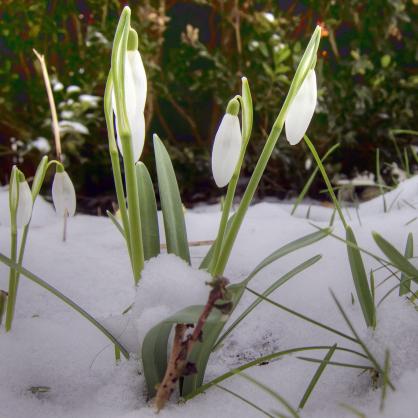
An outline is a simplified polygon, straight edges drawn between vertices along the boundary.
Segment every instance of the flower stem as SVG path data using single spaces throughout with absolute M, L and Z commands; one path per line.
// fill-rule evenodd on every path
M 5 325 L 6 332 L 9 332 L 11 330 L 13 321 L 17 290 L 17 277 L 16 270 L 12 267 L 10 267 L 9 274 L 9 282 L 7 303 Z M 11 229 L 11 260 L 16 264 L 17 250 L 17 229 L 15 225 Z
M 341 207 L 335 194 L 332 186 L 328 176 L 323 165 L 319 156 L 314 146 L 307 136 L 305 134 L 304 138 L 305 142 L 310 150 L 322 175 L 325 182 L 330 195 L 337 211 L 343 224 L 345 229 L 346 229 L 348 225 L 346 221 L 342 212 Z

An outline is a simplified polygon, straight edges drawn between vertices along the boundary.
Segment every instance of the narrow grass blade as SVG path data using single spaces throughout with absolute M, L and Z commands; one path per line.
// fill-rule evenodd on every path
M 270 418 L 275 418 L 275 417 L 257 405 L 242 396 L 231 390 L 220 385 L 214 385 L 218 388 L 222 390 L 240 400 L 253 408 L 266 416 Z
M 280 395 L 275 391 L 274 391 L 269 387 L 248 375 L 244 373 L 240 373 L 239 375 L 252 383 L 274 398 L 287 409 L 288 412 L 295 418 L 299 418 L 299 415 L 295 409 Z
M 248 144 L 251 134 L 253 122 L 253 109 L 252 98 L 250 89 L 248 81 L 246 77 L 242 77 L 242 135 L 244 144 Z
M 317 255 L 313 257 L 300 264 L 274 282 L 268 289 L 263 292 L 262 296 L 265 297 L 269 295 L 273 292 L 279 287 L 285 283 L 293 277 L 314 264 L 321 259 L 321 255 Z M 215 344 L 214 350 L 224 340 L 243 319 L 252 312 L 253 309 L 260 304 L 264 300 L 260 297 L 258 297 L 228 328 Z
M 325 228 L 317 232 L 304 236 L 284 245 L 277 250 L 272 253 L 259 263 L 255 268 L 244 281 L 248 284 L 256 274 L 269 265 L 284 256 L 304 247 L 311 245 L 316 242 L 324 238 L 329 235 L 333 231 L 329 228 Z
M 258 365 L 262 363 L 266 363 L 286 355 L 290 355 L 299 352 L 307 351 L 324 350 L 329 350 L 332 346 L 308 346 L 306 347 L 299 347 L 285 350 L 277 352 L 264 356 L 258 358 L 250 362 L 246 363 L 223 374 L 210 381 L 199 387 L 196 390 L 184 397 L 185 400 L 189 400 L 202 393 L 211 387 L 243 371 L 254 366 Z M 335 350 L 354 354 L 363 358 L 367 358 L 365 355 L 354 350 L 342 347 L 337 347 Z
M 345 321 L 349 327 L 354 336 L 359 343 L 367 357 L 379 373 L 383 373 L 383 369 L 379 364 L 366 345 L 360 337 L 352 324 L 339 301 L 333 292 L 331 290 L 331 295 Z M 396 390 L 392 383 L 388 379 L 388 383 L 392 390 Z
M 352 337 L 333 328 L 321 323 L 295 311 L 280 304 L 247 287 L 246 289 L 251 293 L 276 307 L 285 311 L 308 322 L 312 323 L 312 324 L 327 330 L 333 333 L 351 341 L 355 343 L 358 343 L 356 339 Z
M 410 292 L 410 290 L 411 280 L 407 278 L 406 274 L 402 272 L 401 277 L 401 279 L 399 291 L 399 296 L 402 296 Z M 407 242 L 404 255 L 407 259 L 409 259 L 413 257 L 413 235 L 414 234 L 410 233 L 408 235 Z
M 148 260 L 153 257 L 157 256 L 160 252 L 160 246 L 159 231 L 156 200 L 152 181 L 146 166 L 141 162 L 136 163 L 136 171 L 139 201 L 141 218 L 142 234 L 144 253 L 144 259 Z
M 392 265 L 408 276 L 411 279 L 418 284 L 418 270 L 409 262 L 408 258 L 403 255 L 390 243 L 380 235 L 373 231 L 373 237 L 376 243 L 381 250 L 390 261 Z
M 32 197 L 34 201 L 38 195 L 43 184 L 46 173 L 48 166 L 48 157 L 44 156 L 38 166 L 33 180 L 31 189 Z
M 375 327 L 376 321 L 375 308 L 372 295 L 368 284 L 368 280 L 362 258 L 359 250 L 347 245 L 347 251 L 352 275 L 357 295 L 367 327 Z M 346 229 L 346 237 L 347 241 L 357 245 L 356 239 L 352 229 L 348 226 Z
M 117 219 L 110 211 L 106 211 L 106 213 L 112 222 L 123 237 L 126 241 L 126 239 L 125 233 L 122 226 Z
M 329 361 L 327 364 L 329 365 L 342 367 L 359 369 L 366 370 L 373 370 L 373 367 L 371 367 L 367 365 L 359 365 L 347 363 L 335 362 Z M 321 363 L 324 361 L 323 360 L 312 358 L 304 357 L 300 356 L 302 357 L 297 357 L 298 359 L 309 362 L 316 363 Z
M 310 188 L 319 170 L 319 166 L 316 166 L 314 170 L 311 174 L 308 180 L 305 184 L 302 190 L 296 200 L 293 206 L 291 212 L 292 216 L 295 212 L 297 208 L 303 200 Z M 329 149 L 321 159 L 322 164 L 340 145 L 339 142 Z
M 204 308 L 204 305 L 194 305 L 186 308 L 169 317 L 152 328 L 146 335 L 143 342 L 141 356 L 144 370 L 144 374 L 148 389 L 149 396 L 151 397 L 155 394 L 156 386 L 163 380 L 167 365 L 168 341 L 172 327 L 176 324 L 193 324 L 197 322 Z M 221 312 L 215 309 L 209 316 L 205 325 L 218 324 L 221 320 Z
M 308 386 L 299 404 L 299 409 L 303 409 L 312 392 L 314 388 L 318 382 L 323 372 L 328 364 L 336 349 L 337 345 L 338 344 L 334 344 L 327 353 L 326 355 L 320 364 L 318 368 Z
M 383 186 L 383 180 L 381 176 L 380 161 L 380 152 L 379 148 L 377 148 L 376 153 L 376 178 L 379 188 L 380 195 L 382 196 L 384 213 L 388 212 L 387 211 L 387 206 L 385 194 Z
M 385 354 L 385 358 L 383 376 L 382 391 L 381 395 L 380 412 L 383 412 L 384 408 L 385 398 L 386 400 L 387 388 L 389 379 L 390 365 L 390 354 L 389 350 L 386 350 Z
M 187 238 L 186 228 L 182 204 L 175 174 L 168 152 L 158 136 L 154 134 L 154 151 L 155 155 L 161 204 L 163 215 L 167 246 L 168 252 L 175 254 L 190 264 L 190 256 Z
M 125 358 L 129 359 L 129 353 L 109 331 L 94 318 L 82 308 L 69 298 L 40 278 L 26 269 L 13 262 L 7 257 L 0 253 L 0 261 L 14 269 L 27 278 L 45 289 L 57 297 L 62 301 L 68 305 L 80 314 L 86 319 L 100 331 L 116 346 L 117 346 Z

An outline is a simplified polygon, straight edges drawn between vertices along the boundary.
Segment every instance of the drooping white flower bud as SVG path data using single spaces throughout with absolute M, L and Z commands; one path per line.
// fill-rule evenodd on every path
M 307 130 L 315 110 L 317 99 L 317 87 L 315 69 L 310 69 L 289 107 L 285 121 L 285 128 L 287 140 L 291 145 L 295 145 L 300 142 Z
M 74 216 L 76 208 L 76 199 L 75 190 L 72 182 L 66 171 L 65 172 L 62 168 L 58 168 L 53 181 L 52 188 L 52 197 L 55 209 L 58 215 L 62 217 L 66 215 L 70 216 Z
M 32 214 L 33 202 L 32 193 L 23 173 L 14 166 L 12 170 L 10 185 L 9 203 L 11 215 L 11 224 L 15 223 L 16 227 L 18 228 L 26 226 L 29 222 Z
M 239 103 L 236 99 L 232 99 L 228 105 L 226 113 L 222 120 L 215 137 L 212 153 L 212 170 L 215 182 L 219 188 L 226 186 L 230 181 L 234 172 L 239 159 L 242 145 L 242 138 L 239 119 L 237 115 L 239 110 Z
M 18 228 L 26 226 L 29 222 L 32 216 L 33 200 L 31 190 L 27 182 L 23 176 L 23 180 L 19 178 L 19 194 L 18 205 L 16 215 L 16 225 Z
M 131 28 L 129 35 L 128 48 L 125 55 L 124 72 L 124 79 L 125 101 L 126 111 L 131 133 L 133 154 L 135 162 L 139 160 L 144 146 L 145 136 L 145 124 L 144 113 L 147 91 L 147 79 L 143 63 L 138 49 L 138 41 L 136 32 Z M 112 95 L 112 106 L 115 114 L 117 127 L 117 116 L 115 95 L 113 90 Z M 118 134 L 117 141 L 120 153 L 123 155 L 122 145 L 120 137 Z

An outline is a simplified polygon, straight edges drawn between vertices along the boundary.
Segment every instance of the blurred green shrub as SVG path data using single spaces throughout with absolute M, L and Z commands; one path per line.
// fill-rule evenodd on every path
M 393 142 L 389 133 L 392 128 L 417 129 L 417 24 L 417 0 L 333 1 L 317 0 L 295 1 L 207 1 L 145 0 L 129 2 L 133 12 L 133 22 L 141 36 L 140 48 L 149 78 L 149 92 L 146 109 L 147 137 L 156 131 L 165 139 L 175 164 L 182 193 L 187 203 L 210 198 L 218 193 L 210 175 L 210 153 L 212 140 L 228 99 L 239 91 L 240 78 L 243 74 L 249 79 L 255 106 L 255 126 L 245 167 L 246 173 L 251 171 L 283 99 L 306 40 L 318 21 L 325 27 L 318 64 L 319 104 L 309 133 L 322 153 L 338 140 L 342 145 L 327 164 L 331 174 L 368 170 L 373 172 L 376 147 L 380 148 L 383 161 L 390 163 L 396 160 Z M 18 161 L 25 166 L 25 172 L 32 172 L 46 141 L 41 138 L 52 139 L 48 104 L 41 75 L 31 48 L 45 54 L 52 81 L 63 135 L 63 150 L 78 192 L 86 210 L 99 206 L 109 207 L 113 192 L 101 98 L 110 60 L 110 43 L 122 5 L 116 1 L 83 0 L 18 2 L 3 0 L 0 9 L 0 154 L 1 158 L 0 179 L 4 182 L 13 162 Z M 301 146 L 291 152 L 286 142 L 280 140 L 260 189 L 262 195 L 286 196 L 302 187 L 309 173 L 307 151 Z M 151 153 L 145 147 L 144 160 L 152 169 Z M 413 137 L 403 136 L 399 148 L 412 143 Z

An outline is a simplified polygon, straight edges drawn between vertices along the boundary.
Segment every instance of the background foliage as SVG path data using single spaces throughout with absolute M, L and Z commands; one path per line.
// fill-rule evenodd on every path
M 354 0 L 258 1 L 240 0 L 208 1 L 144 0 L 129 2 L 133 12 L 133 23 L 140 35 L 140 48 L 149 79 L 149 92 L 146 109 L 147 139 L 156 131 L 165 140 L 173 160 L 186 204 L 219 196 L 210 173 L 210 151 L 213 138 L 228 99 L 239 92 L 242 74 L 249 79 L 255 107 L 255 125 L 245 166 L 245 173 L 251 173 L 271 126 L 279 110 L 298 61 L 309 36 L 317 23 L 325 25 L 317 68 L 319 91 L 317 113 L 308 132 L 321 154 L 338 141 L 342 145 L 327 162 L 331 174 L 341 173 L 351 176 L 364 170 L 374 171 L 376 149 L 380 148 L 382 160 L 388 163 L 398 161 L 390 129 L 418 129 L 416 88 L 418 84 L 417 63 L 418 57 L 417 0 Z M 6 184 L 12 163 L 18 162 L 28 175 L 32 174 L 43 151 L 52 140 L 49 109 L 42 78 L 32 47 L 45 54 L 53 84 L 61 124 L 65 162 L 76 184 L 79 199 L 84 210 L 96 211 L 97 207 L 109 207 L 114 196 L 101 98 L 110 61 L 111 42 L 119 14 L 125 2 L 89 0 L 19 2 L 0 0 L 0 156 L 1 160 L 0 181 Z M 308 152 L 303 145 L 291 149 L 285 140 L 280 139 L 260 188 L 260 195 L 289 196 L 301 188 L 310 173 Z M 153 170 L 152 146 L 149 140 L 142 160 Z M 399 148 L 413 144 L 414 136 L 403 135 L 397 138 Z M 310 192 L 317 195 L 318 187 Z

